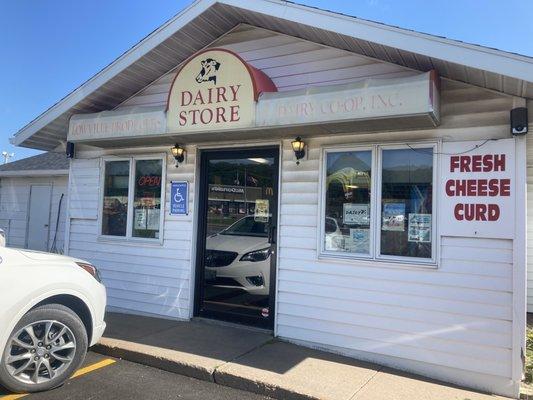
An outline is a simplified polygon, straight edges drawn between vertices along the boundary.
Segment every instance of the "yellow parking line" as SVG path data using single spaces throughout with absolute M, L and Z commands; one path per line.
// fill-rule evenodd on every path
M 29 394 L 20 394 L 16 395 L 9 395 L 1 397 L 0 398 L 0 399 L 5 400 L 13 400 L 21 398 L 26 396 Z
M 75 372 L 70 379 L 76 378 L 94 371 L 105 367 L 115 363 L 117 360 L 109 359 L 104 359 L 104 360 L 80 369 Z M 12 394 L 14 395 L 0 396 L 0 400 L 14 400 L 19 399 L 23 397 L 28 396 L 28 394 Z
M 75 378 L 105 367 L 115 363 L 116 361 L 117 360 L 109 359 L 105 359 L 101 361 L 78 370 L 72 375 L 71 379 Z

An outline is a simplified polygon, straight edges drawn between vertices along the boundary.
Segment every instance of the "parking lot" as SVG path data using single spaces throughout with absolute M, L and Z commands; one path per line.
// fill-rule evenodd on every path
M 13 400 L 21 398 L 35 400 L 53 400 L 57 399 L 70 400 L 121 400 L 126 399 L 130 400 L 167 399 L 202 400 L 208 399 L 217 400 L 268 400 L 268 398 L 206 382 L 133 363 L 123 360 L 115 359 L 90 352 L 87 356 L 84 366 L 68 381 L 62 386 L 52 391 L 27 395 L 19 395 L 11 394 L 0 387 L 0 400 Z

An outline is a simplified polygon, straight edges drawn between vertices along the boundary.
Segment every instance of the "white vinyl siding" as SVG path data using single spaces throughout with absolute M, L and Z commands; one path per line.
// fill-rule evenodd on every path
M 70 228 L 69 255 L 89 260 L 99 268 L 108 293 L 108 304 L 113 310 L 177 318 L 190 318 L 189 302 L 190 290 L 192 216 L 169 216 L 170 180 L 187 180 L 190 184 L 190 209 L 194 200 L 194 173 L 195 159 L 194 148 L 188 148 L 187 163 L 182 163 L 179 168 L 175 168 L 173 158 L 168 155 L 165 186 L 166 191 L 162 243 L 143 244 L 99 237 L 98 209 L 101 195 L 100 174 L 100 157 L 89 159 L 76 159 L 72 161 L 71 170 L 72 199 L 70 205 Z M 161 154 L 160 150 L 154 154 Z
M 50 219 L 47 249 L 51 250 L 56 230 L 57 215 L 59 208 L 59 203 L 62 194 L 64 195 L 61 206 L 55 247 L 59 252 L 63 252 L 67 199 L 67 186 L 68 180 L 67 176 L 53 176 L 49 177 L 10 177 L 0 178 L 0 228 L 5 230 L 7 237 L 7 245 L 11 247 L 25 248 L 27 243 L 27 231 L 30 191 L 31 185 L 48 185 L 52 187 L 52 194 L 50 210 L 42 210 L 50 213 Z
M 362 260 L 343 260 L 319 256 L 320 211 L 319 179 L 321 168 L 321 153 L 323 149 L 389 142 L 429 143 L 436 137 L 447 141 L 509 137 L 508 119 L 513 99 L 455 82 L 443 81 L 441 96 L 442 106 L 442 125 L 436 130 L 377 133 L 308 138 L 307 157 L 297 166 L 289 140 L 284 140 L 281 173 L 280 227 L 276 332 L 278 336 L 296 342 L 302 342 L 376 362 L 486 389 L 511 384 L 513 309 L 513 240 L 451 237 L 440 237 L 438 269 L 406 267 Z M 438 214 L 438 198 L 435 206 Z

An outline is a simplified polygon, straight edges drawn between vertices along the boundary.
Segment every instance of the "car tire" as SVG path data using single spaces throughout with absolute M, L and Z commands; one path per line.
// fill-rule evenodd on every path
M 87 332 L 83 323 L 75 312 L 69 308 L 58 304 L 51 304 L 37 307 L 26 313 L 12 331 L 1 358 L 0 363 L 0 385 L 15 393 L 28 393 L 49 390 L 61 385 L 77 370 L 84 361 L 88 346 Z

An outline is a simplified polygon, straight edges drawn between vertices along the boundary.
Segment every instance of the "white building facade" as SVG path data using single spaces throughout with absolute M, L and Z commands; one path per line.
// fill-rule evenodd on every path
M 245 5 L 228 0 L 219 2 L 199 0 L 15 136 L 15 144 L 44 149 L 59 146 L 56 136 L 75 144 L 69 174 L 64 253 L 92 261 L 101 269 L 111 310 L 176 319 L 212 318 L 270 329 L 277 337 L 479 389 L 516 396 L 522 375 L 525 334 L 526 288 L 526 217 L 530 144 L 525 134 L 512 134 L 511 110 L 528 108 L 533 92 L 532 60 L 283 2 L 252 1 Z

